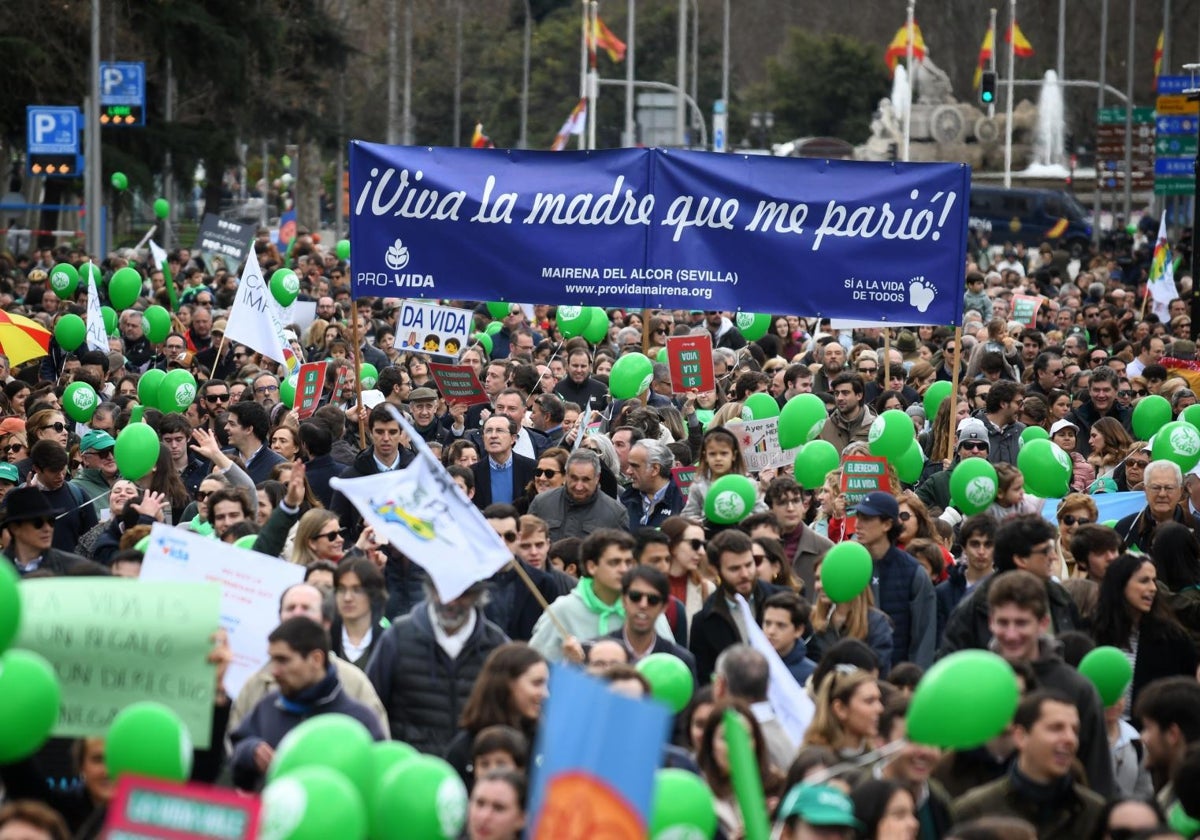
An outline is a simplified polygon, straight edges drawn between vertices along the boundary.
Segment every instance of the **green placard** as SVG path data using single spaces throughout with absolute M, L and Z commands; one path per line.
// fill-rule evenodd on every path
M 1195 181 L 1190 178 L 1183 178 L 1181 179 L 1156 179 L 1154 186 L 1154 194 L 1159 195 L 1191 195 L 1195 193 Z

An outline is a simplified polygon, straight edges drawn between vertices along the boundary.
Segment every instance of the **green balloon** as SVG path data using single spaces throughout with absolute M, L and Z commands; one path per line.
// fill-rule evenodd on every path
M 700 777 L 686 770 L 670 768 L 656 770 L 654 792 L 649 823 L 649 838 L 656 838 L 668 836 L 698 840 L 712 838 L 716 831 L 717 819 L 712 792 Z
M 722 525 L 734 525 L 752 512 L 757 499 L 757 490 L 752 480 L 742 474 L 729 474 L 719 478 L 711 484 L 704 500 L 705 517 L 710 521 Z
M 905 412 L 898 409 L 891 409 L 878 416 L 872 424 L 868 432 L 869 450 L 872 455 L 891 459 L 903 456 L 915 438 L 915 430 L 912 420 Z
M 1160 428 L 1172 420 L 1172 409 L 1169 401 L 1164 397 L 1157 395 L 1150 395 L 1138 401 L 1134 408 L 1132 418 L 1132 426 L 1135 436 L 1142 440 L 1147 440 L 1158 432 Z
M 464 825 L 467 806 L 467 792 L 457 772 L 444 760 L 433 756 L 418 755 L 389 769 L 381 779 L 378 791 L 370 804 L 372 837 L 376 840 L 451 840 L 458 837 Z
M 111 337 L 117 335 L 118 321 L 118 317 L 115 310 L 109 306 L 101 306 L 101 312 L 106 334 Z
M 923 396 L 923 404 L 927 418 L 932 423 L 943 401 L 949 397 L 952 389 L 952 382 L 940 380 L 931 384 L 926 390 Z
M 823 486 L 829 473 L 837 468 L 840 462 L 840 455 L 833 444 L 824 440 L 814 440 L 803 445 L 795 458 L 793 469 L 793 477 L 805 490 L 815 490 Z
M 131 307 L 140 297 L 142 290 L 143 279 L 141 275 L 136 269 L 129 267 L 123 267 L 115 272 L 110 279 L 108 287 L 108 295 L 113 307 L 118 310 L 123 310 Z
M 1163 426 L 1153 438 L 1152 449 L 1153 460 L 1168 460 L 1177 464 L 1185 474 L 1200 462 L 1200 431 L 1186 421 L 1174 421 Z
M 1031 441 L 1039 439 L 1049 440 L 1049 434 L 1047 430 L 1040 426 L 1028 426 L 1020 433 L 1020 441 L 1022 445 Z
M 99 268 L 96 264 L 89 262 L 84 262 L 77 268 L 80 283 L 87 284 L 91 281 L 95 283 L 97 287 L 101 286 L 103 282 L 103 278 Z
M 153 210 L 156 217 L 161 220 L 167 218 L 170 212 L 170 206 L 168 201 L 163 198 L 157 198 L 153 204 Z
M 195 378 L 189 371 L 182 369 L 176 369 L 166 374 L 161 381 L 157 390 L 156 399 L 156 406 L 165 413 L 183 413 L 194 402 L 197 390 L 197 384 Z
M 682 660 L 670 653 L 654 653 L 641 660 L 636 667 L 651 685 L 651 696 L 669 707 L 673 714 L 678 714 L 686 707 L 693 693 L 694 681 L 690 670 Z
M 1101 646 L 1095 648 L 1085 655 L 1078 665 L 1078 671 L 1095 685 L 1105 707 L 1111 706 L 1120 700 L 1133 677 L 1132 667 L 1122 651 L 1112 646 Z
M 769 329 L 773 317 L 769 314 L 745 312 L 737 312 L 735 316 L 735 326 L 745 339 L 749 341 L 755 341 L 763 337 Z
M 1024 477 L 1026 490 L 1035 496 L 1043 498 L 1061 498 L 1069 492 L 1069 483 L 1073 473 L 1073 465 L 1069 456 L 1059 447 L 1051 441 L 1043 439 L 1036 439 L 1027 442 L 1019 449 L 1017 465 Z
M 138 381 L 137 395 L 139 403 L 145 407 L 158 408 L 157 400 L 160 386 L 166 376 L 166 372 L 156 368 L 151 368 L 141 375 Z
M 472 341 L 482 347 L 486 355 L 490 357 L 493 351 L 494 344 L 491 336 L 482 332 L 473 333 Z
M 275 300 L 284 308 L 291 306 L 298 296 L 300 289 L 300 280 L 293 269 L 285 268 L 280 268 L 272 274 L 269 284 L 270 290 Z
M 486 308 L 490 316 L 494 319 L 502 319 L 509 316 L 511 309 L 511 304 L 507 302 L 495 301 L 486 303 Z
M 782 408 L 778 425 L 778 437 L 781 448 L 785 450 L 800 446 L 815 439 L 820 433 L 829 416 L 824 403 L 816 394 L 804 393 L 792 397 Z
M 362 838 L 367 836 L 367 809 L 361 795 L 343 774 L 334 769 L 318 766 L 308 766 L 268 783 L 262 794 L 262 814 L 258 837 L 271 840 L 328 840 L 332 838 Z
M 1187 813 L 1180 801 L 1176 801 L 1171 806 L 1167 814 L 1167 823 L 1170 828 L 1185 838 L 1194 838 L 1200 835 L 1200 821 Z
M 148 340 L 154 344 L 160 344 L 164 342 L 172 327 L 170 314 L 163 306 L 155 304 L 148 307 L 142 315 L 146 326 L 145 333 Z
M 1179 419 L 1186 421 L 1198 429 L 1200 429 L 1200 403 L 1186 407 L 1180 415 Z
M 113 187 L 118 191 L 123 191 L 127 189 L 128 185 L 128 181 L 127 177 L 123 172 L 115 171 L 111 176 L 110 180 Z
M 247 534 L 234 541 L 233 545 L 236 547 L 248 550 L 253 550 L 257 541 L 257 534 Z
M 959 462 L 954 468 L 950 478 L 951 504 L 961 512 L 969 516 L 985 511 L 995 501 L 998 490 L 998 477 L 994 466 L 984 458 L 968 458 Z
M 0 705 L 0 763 L 12 763 L 34 754 L 47 740 L 58 718 L 61 696 L 61 689 L 53 667 L 40 654 L 13 648 L 0 656 L 0 696 L 5 699 Z
M 664 346 L 658 350 L 655 361 L 662 364 L 668 364 L 668 357 L 667 350 Z
M 639 352 L 625 354 L 617 359 L 609 374 L 609 390 L 614 399 L 623 400 L 633 399 L 649 388 L 653 375 L 653 364 L 649 358 Z
M 5 652 L 16 637 L 19 628 L 22 611 L 20 593 L 18 587 L 19 579 L 11 563 L 0 563 L 0 654 Z
M 342 773 L 364 799 L 371 793 L 371 762 L 370 751 L 373 740 L 368 730 L 360 722 L 344 714 L 323 714 L 306 720 L 286 735 L 280 743 L 267 771 L 267 778 L 269 782 L 288 775 L 300 768 L 322 766 Z
M 73 265 L 64 262 L 54 265 L 49 275 L 49 287 L 59 299 L 68 299 L 72 297 L 77 289 L 80 279 L 79 273 Z
M 350 242 L 346 239 L 341 239 L 336 243 L 335 250 L 335 254 L 339 260 L 348 260 L 350 256 Z
M 752 420 L 768 419 L 779 416 L 780 408 L 774 397 L 767 393 L 755 393 L 746 398 L 743 404 L 743 413 L 748 409 Z
M 371 791 L 365 802 L 370 803 L 374 802 L 384 777 L 389 770 L 421 754 L 415 748 L 404 742 L 388 740 L 372 744 L 370 749 L 371 755 Z
M 484 331 L 486 335 L 493 336 L 503 329 L 503 323 L 499 321 L 493 321 L 488 323 Z
M 109 774 L 115 779 L 125 772 L 175 782 L 185 782 L 191 774 L 193 759 L 193 744 L 186 727 L 175 711 L 158 702 L 142 701 L 125 707 L 114 718 L 106 735 L 105 760 Z
M 918 441 L 914 440 L 904 454 L 892 461 L 901 482 L 911 485 L 916 484 L 920 479 L 925 467 L 926 457 Z
M 844 603 L 852 600 L 860 595 L 870 583 L 873 572 L 873 562 L 868 550 L 861 543 L 850 541 L 835 544 L 826 554 L 821 565 L 821 588 L 833 603 Z
M 61 402 L 64 413 L 71 419 L 79 423 L 86 423 L 90 421 L 100 401 L 98 396 L 92 385 L 86 382 L 81 381 L 71 383 L 64 391 Z
M 591 313 L 588 324 L 584 329 L 582 335 L 590 344 L 600 344 L 607 340 L 610 323 L 607 313 L 601 307 L 591 307 Z
M 290 408 L 294 407 L 297 381 L 297 376 L 293 376 L 280 381 L 279 387 L 280 401 Z
M 564 338 L 570 338 L 582 335 L 584 330 L 590 322 L 591 316 L 591 308 L 580 306 L 559 306 L 556 310 L 556 322 L 560 332 Z
M 377 383 L 379 375 L 377 368 L 372 364 L 363 362 L 360 366 L 359 371 L 359 377 L 362 387 L 366 389 L 373 389 Z
M 80 316 L 71 313 L 61 317 L 55 325 L 54 332 L 55 340 L 62 349 L 71 353 L 85 342 L 87 329 L 86 324 Z
M 910 741 L 947 749 L 964 750 L 979 746 L 1002 732 L 1009 724 L 1019 701 L 1019 686 L 1011 666 L 1000 656 L 984 650 L 964 650 L 952 654 L 934 664 L 919 681 L 911 701 L 907 718 L 907 736 Z M 971 714 L 948 714 L 948 709 L 971 709 Z
M 150 543 L 150 538 L 148 534 L 143 537 L 135 544 L 134 549 L 144 555 L 148 551 Z
M 154 429 L 144 423 L 131 423 L 119 432 L 114 449 L 115 460 L 122 477 L 132 481 L 137 481 L 149 473 L 155 466 L 159 453 L 159 441 Z

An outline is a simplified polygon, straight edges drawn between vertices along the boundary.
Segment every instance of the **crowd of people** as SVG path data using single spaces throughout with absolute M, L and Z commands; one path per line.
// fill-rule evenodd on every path
M 646 697 L 653 687 L 635 666 L 653 653 L 679 657 L 695 679 L 691 702 L 678 714 L 662 765 L 694 772 L 713 794 L 720 838 L 743 838 L 746 822 L 733 783 L 723 717 L 732 708 L 749 730 L 769 813 L 784 838 L 1189 838 L 1200 831 L 1200 470 L 1183 470 L 1134 433 L 1133 410 L 1152 394 L 1167 398 L 1174 420 L 1198 400 L 1181 364 L 1195 360 L 1185 276 L 1164 320 L 1144 307 L 1146 249 L 1120 260 L 1104 250 L 1077 260 L 1046 243 L 1037 252 L 980 246 L 966 261 L 962 325 L 840 330 L 827 320 L 774 315 L 765 334 L 748 340 L 729 311 L 611 310 L 604 341 L 563 336 L 553 307 L 443 301 L 473 310 L 476 328 L 490 336 L 447 360 L 396 347 L 398 299 L 351 297 L 346 262 L 304 230 L 285 256 L 261 233 L 253 248 L 265 273 L 290 264 L 316 319 L 284 333 L 298 359 L 329 365 L 320 406 L 302 420 L 281 393 L 283 366 L 224 334 L 237 286 L 235 266 L 211 272 L 185 249 L 170 253 L 169 274 L 129 250 L 107 256 L 103 276 L 130 265 L 144 274 L 143 296 L 121 314 L 107 351 L 59 348 L 14 368 L 0 355 L 0 549 L 23 580 L 55 576 L 139 576 L 149 529 L 158 522 L 303 565 L 305 581 L 284 591 L 259 671 L 233 698 L 225 693 L 220 649 L 212 747 L 197 757 L 193 778 L 259 792 L 280 740 L 306 718 L 335 711 L 358 719 L 376 740 L 394 739 L 450 762 L 471 792 L 464 837 L 493 840 L 521 836 L 552 664 L 584 669 L 626 696 Z M 444 558 L 407 556 L 379 537 L 331 481 L 405 469 L 417 455 L 394 411 L 403 415 L 512 552 L 510 565 L 444 603 L 422 568 Z M 748 398 L 767 393 L 781 407 L 800 394 L 817 394 L 829 414 L 818 434 L 844 457 L 869 453 L 872 423 L 887 410 L 906 411 L 926 461 L 918 479 L 904 482 L 890 463 L 880 489 L 852 497 L 838 468 L 806 486 L 785 466 L 749 472 L 738 432 Z M 113 790 L 100 737 L 51 742 L 34 758 L 1 767 L 0 839 L 97 837 Z M 946 750 L 905 740 L 910 700 L 934 662 L 966 649 L 992 650 L 1010 663 L 1022 695 L 1008 728 L 974 749 Z M 85 252 L 60 246 L 0 262 L 0 305 L 53 329 L 59 317 L 87 314 L 86 286 L 61 301 L 47 284 L 54 265 L 87 261 Z M 1069 494 L 1051 502 L 1029 494 L 1017 462 L 1027 427 L 1039 427 L 1072 461 Z M 670 335 L 711 338 L 715 388 L 681 393 L 660 356 Z M 846 540 L 865 546 L 874 567 L 869 585 L 850 600 L 832 599 L 821 586 L 826 553 Z M 800 743 L 793 740 L 767 698 L 775 654 L 816 710 Z M 952 505 L 951 472 L 973 457 L 995 465 L 1000 490 L 989 508 L 969 514 Z M 153 370 L 188 369 L 199 383 L 193 404 L 166 414 L 139 399 L 139 378 Z M 1109 704 L 1076 667 L 1098 645 L 1124 651 L 1133 675 L 1121 697 Z M 153 470 L 133 481 L 121 475 L 115 441 L 132 421 L 150 425 L 161 443 Z M 717 480 L 747 474 L 757 489 L 756 501 L 734 525 L 712 522 L 705 501 Z M 487 398 L 471 407 L 445 399 L 429 369 L 434 360 L 471 367 Z M 649 390 L 635 399 L 614 399 L 608 373 L 630 353 L 654 360 Z M 85 425 L 64 413 L 63 391 L 74 382 L 88 382 L 102 400 Z M 151 304 L 172 305 L 167 283 L 176 284 L 170 334 L 151 344 L 140 312 Z M 1115 493 L 1145 494 L 1136 511 L 1106 524 L 1100 510 Z M 365 361 L 379 372 L 373 386 L 334 390 Z M 1012 321 L 1014 296 L 1042 297 L 1031 323 Z M 742 596 L 774 652 L 756 647 L 736 600 Z M 938 381 L 958 388 L 928 415 L 924 396 Z

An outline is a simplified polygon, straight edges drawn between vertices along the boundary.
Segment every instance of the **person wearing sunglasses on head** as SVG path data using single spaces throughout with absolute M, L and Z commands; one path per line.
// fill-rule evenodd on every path
M 54 508 L 41 490 L 35 487 L 20 487 L 6 494 L 2 524 L 10 542 L 5 551 L 5 557 L 22 577 L 39 570 L 65 576 L 73 566 L 86 562 L 79 555 L 52 547 L 56 518 L 60 512 Z

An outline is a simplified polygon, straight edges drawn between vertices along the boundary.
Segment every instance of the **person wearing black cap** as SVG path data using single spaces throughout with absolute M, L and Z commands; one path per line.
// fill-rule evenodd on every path
M 74 565 L 85 563 L 84 557 L 52 547 L 55 519 L 60 512 L 51 506 L 44 493 L 36 487 L 23 487 L 11 491 L 4 498 L 3 515 L 0 521 L 10 537 L 10 542 L 5 552 L 6 559 L 12 563 L 19 575 L 24 576 L 35 571 L 43 570 L 58 575 L 66 574 Z
M 936 637 L 936 601 L 931 580 L 914 558 L 896 546 L 901 529 L 899 505 L 895 497 L 887 492 L 877 491 L 867 494 L 857 507 L 856 538 L 871 554 L 874 569 L 871 585 L 878 608 L 890 616 L 894 624 L 894 643 L 891 668 L 903 662 L 913 662 L 925 669 L 933 663 Z

